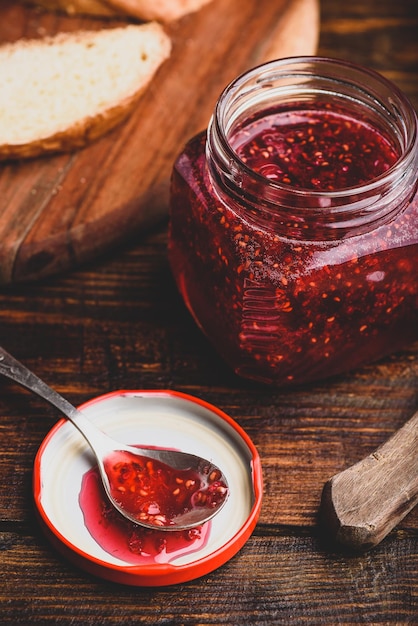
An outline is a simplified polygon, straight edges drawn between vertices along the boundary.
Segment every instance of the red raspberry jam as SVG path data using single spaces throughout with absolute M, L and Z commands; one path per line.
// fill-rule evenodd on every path
M 104 492 L 98 469 L 94 467 L 86 473 L 83 477 L 79 500 L 85 523 L 87 529 L 98 544 L 108 553 L 132 565 L 140 565 L 162 563 L 168 563 L 177 557 L 192 553 L 205 546 L 209 537 L 211 522 L 186 531 L 160 531 L 143 528 L 130 522 L 116 511 L 110 503 Z
M 176 161 L 172 177 L 169 258 L 180 291 L 195 320 L 238 375 L 279 386 L 302 383 L 339 374 L 394 351 L 418 337 L 418 209 L 417 184 L 418 158 L 417 117 L 410 104 L 395 86 L 373 72 L 348 64 L 327 59 L 306 58 L 273 62 L 249 72 L 232 83 L 221 95 L 208 129 L 190 141 Z
M 169 526 L 174 524 L 175 518 L 196 508 L 203 507 L 210 509 L 216 509 L 225 499 L 229 490 L 221 478 L 220 471 L 208 468 L 206 472 L 197 473 L 192 470 L 176 470 L 160 461 L 120 451 L 104 459 L 104 468 L 109 479 L 111 495 L 121 507 L 139 521 L 147 522 L 157 526 Z
M 339 111 L 332 110 L 330 104 L 322 106 L 318 102 L 314 108 L 310 109 L 303 104 L 295 105 L 290 109 L 286 106 L 271 112 L 265 112 L 258 118 L 247 123 L 230 137 L 230 143 L 240 159 L 254 172 L 274 181 L 297 188 L 330 191 L 364 184 L 386 172 L 399 158 L 397 147 L 375 128 L 364 122 Z

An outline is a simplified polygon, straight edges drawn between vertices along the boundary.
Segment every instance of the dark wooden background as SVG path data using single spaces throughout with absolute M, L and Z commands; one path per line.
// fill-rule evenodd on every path
M 118 388 L 171 388 L 194 394 L 221 407 L 244 427 L 258 447 L 264 468 L 265 494 L 260 521 L 252 537 L 238 555 L 218 570 L 191 583 L 159 589 L 130 588 L 96 579 L 68 563 L 54 552 L 37 525 L 32 507 L 31 482 L 33 460 L 40 443 L 57 418 L 55 412 L 39 400 L 4 379 L 0 382 L 0 624 L 121 624 L 190 625 L 231 624 L 418 624 L 418 510 L 414 510 L 374 551 L 354 557 L 329 548 L 316 523 L 320 493 L 326 479 L 369 453 L 410 417 L 418 405 L 418 342 L 390 357 L 335 379 L 295 390 L 279 391 L 249 384 L 229 373 L 196 329 L 177 294 L 166 263 L 166 222 L 84 268 L 40 282 L 0 290 L 0 343 L 75 403 Z M 416 0 L 323 0 L 319 53 L 349 59 L 376 69 L 402 87 L 418 109 L 418 5 Z

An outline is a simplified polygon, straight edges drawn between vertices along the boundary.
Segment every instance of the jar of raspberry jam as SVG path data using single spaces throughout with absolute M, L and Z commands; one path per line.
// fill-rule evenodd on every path
M 391 353 L 418 337 L 418 156 L 417 115 L 406 98 L 392 83 L 370 70 L 333 59 L 306 57 L 275 61 L 256 68 L 234 80 L 221 94 L 208 128 L 190 141 L 177 159 L 172 176 L 169 242 L 169 259 L 178 287 L 193 317 L 227 363 L 242 377 L 280 386 L 303 383 L 339 374 Z

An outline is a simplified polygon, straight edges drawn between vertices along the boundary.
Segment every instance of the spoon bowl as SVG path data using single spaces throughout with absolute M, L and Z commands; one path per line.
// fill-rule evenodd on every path
M 113 506 L 125 517 L 134 523 L 154 530 L 171 531 L 185 530 L 201 525 L 209 520 L 221 510 L 228 496 L 228 483 L 222 471 L 211 462 L 196 455 L 174 450 L 126 445 L 116 441 L 100 430 L 80 411 L 0 346 L 0 373 L 28 389 L 47 401 L 65 415 L 84 437 L 94 453 L 106 494 Z

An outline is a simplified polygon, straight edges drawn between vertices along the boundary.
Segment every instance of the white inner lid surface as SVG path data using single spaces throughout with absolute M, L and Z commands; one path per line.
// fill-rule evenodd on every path
M 229 487 L 229 495 L 224 508 L 212 519 L 208 542 L 196 552 L 180 556 L 171 561 L 171 565 L 184 565 L 209 555 L 220 548 L 234 536 L 246 522 L 254 503 L 254 494 L 251 463 L 252 455 L 246 443 L 229 423 L 207 408 L 184 398 L 156 393 L 127 392 L 101 399 L 83 407 L 83 412 L 104 431 L 117 440 L 132 445 L 156 446 L 177 449 L 201 456 L 219 466 L 225 474 Z M 40 465 L 41 487 L 41 505 L 48 519 L 58 532 L 70 543 L 89 555 L 107 563 L 127 567 L 131 565 L 103 550 L 90 534 L 85 525 L 82 511 L 79 505 L 79 497 L 83 475 L 96 463 L 87 442 L 70 422 L 64 424 L 52 435 L 43 452 Z

